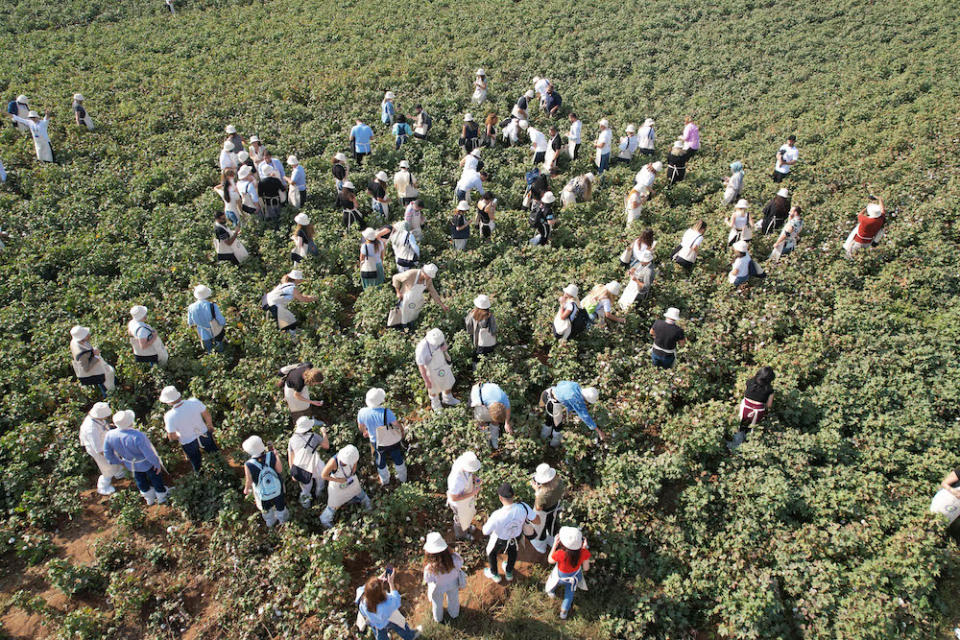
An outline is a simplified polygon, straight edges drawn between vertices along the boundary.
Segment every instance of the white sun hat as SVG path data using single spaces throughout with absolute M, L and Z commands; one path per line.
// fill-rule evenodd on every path
M 394 92 L 390 91 L 387 91 L 385 94 L 385 99 L 391 99 L 395 98 L 395 96 Z
M 530 89 L 525 92 L 524 96 L 528 99 L 532 99 L 535 95 L 535 91 L 531 89 Z
M 629 133 L 634 133 L 636 132 L 636 128 L 634 124 L 628 124 L 626 128 L 626 132 Z
M 438 267 L 434 263 L 430 263 L 422 267 L 421 271 L 431 279 L 435 278 L 438 272 Z
M 174 403 L 182 397 L 179 391 L 172 385 L 168 385 L 162 389 L 159 398 L 162 403 L 169 404 Z
M 620 295 L 621 291 L 621 287 L 619 283 L 620 282 L 612 281 L 605 284 L 605 289 L 610 293 L 615 296 Z
M 778 190 L 777 195 L 784 198 L 788 198 L 790 196 L 789 191 L 787 188 L 782 188 Z
M 232 135 L 237 133 L 237 130 L 235 126 L 231 124 L 230 124 L 225 127 L 225 132 Z
M 351 467 L 357 463 L 359 459 L 359 452 L 355 445 L 350 444 L 342 448 L 337 452 L 336 457 L 338 461 L 349 467 Z
M 385 182 L 388 180 L 388 176 L 385 171 L 381 171 L 383 170 L 377 172 L 375 176 L 377 180 L 379 180 Z
M 481 155 L 481 147 L 476 147 L 471 151 L 471 155 L 472 155 L 479 158 Z
M 551 191 L 547 191 L 542 195 L 541 200 L 543 203 L 550 204 L 556 201 L 556 197 Z
M 337 152 L 334 156 L 334 159 L 338 161 L 344 162 L 348 159 L 347 158 L 345 154 L 341 152 Z
M 663 165 L 662 162 L 658 161 L 653 163 L 652 164 L 652 168 L 654 172 L 659 172 L 663 169 Z
M 586 387 L 582 389 L 582 395 L 585 401 L 590 404 L 595 404 L 599 397 L 599 392 L 596 388 L 591 386 L 592 387 Z
M 535 481 L 540 484 L 544 484 L 553 480 L 558 472 L 547 463 L 542 463 L 536 468 L 536 472 L 534 476 Z
M 577 550 L 582 548 L 583 538 L 581 531 L 575 527 L 563 526 L 560 530 L 558 536 L 562 544 L 568 549 Z
M 252 143 L 257 142 L 257 143 L 261 142 L 261 141 L 257 135 L 254 135 L 249 138 L 249 142 Z
M 146 306 L 140 305 L 134 305 L 130 310 L 130 316 L 136 320 L 141 320 L 147 316 L 148 310 Z
M 81 93 L 75 93 L 73 97 L 73 100 L 77 102 L 81 102 L 85 99 L 84 98 Z
M 193 291 L 194 297 L 198 300 L 203 300 L 208 298 L 212 295 L 212 291 L 205 285 L 200 284 L 196 286 Z
M 304 275 L 302 271 L 298 269 L 292 269 L 287 275 L 288 279 L 297 280 L 299 281 L 304 279 Z
M 484 294 L 480 294 L 474 299 L 473 303 L 475 307 L 481 309 L 485 310 L 490 309 L 491 305 L 491 300 L 488 296 Z
M 408 161 L 404 160 L 403 160 L 399 163 L 399 167 L 409 169 L 409 165 Z
M 877 218 L 881 216 L 883 210 L 880 204 L 872 203 L 868 204 L 866 208 L 867 216 L 871 218 Z
M 135 419 L 135 413 L 131 410 L 123 410 L 114 414 L 112 418 L 113 423 L 120 429 L 131 427 L 134 423 Z
M 575 284 L 571 283 L 563 288 L 563 293 L 572 297 L 577 298 L 579 297 L 579 287 Z
M 648 250 L 642 250 L 638 256 L 638 260 L 641 262 L 647 263 L 652 261 L 654 257 L 653 253 Z
M 426 341 L 431 345 L 435 347 L 441 346 L 445 341 L 445 337 L 442 331 L 438 328 L 432 328 L 427 332 L 426 337 Z
M 598 122 L 598 125 L 602 127 L 607 128 L 609 127 L 609 122 L 605 117 Z
M 749 253 L 749 246 L 746 241 L 740 240 L 733 244 L 732 247 L 734 250 L 743 253 Z
M 297 157 L 294 155 L 289 155 L 287 159 L 287 164 L 291 166 L 295 166 L 299 165 L 299 161 Z
M 302 226 L 306 226 L 310 224 L 310 220 L 309 216 L 304 213 L 298 213 L 294 219 L 295 223 Z
M 237 154 L 237 158 L 239 162 L 244 163 L 250 158 L 250 156 L 248 152 L 244 150 L 242 150 Z
M 26 95 L 21 94 L 17 96 L 16 102 L 19 103 L 27 104 L 28 103 L 28 99 Z
M 475 75 L 481 75 L 479 76 L 485 75 L 485 70 L 482 68 L 478 68 L 476 72 L 475 71 Z
M 456 208 L 459 211 L 468 211 L 469 209 L 469 204 L 464 200 L 460 200 Z
M 265 450 L 265 446 L 263 441 L 259 435 L 252 435 L 242 442 L 242 449 L 252 458 L 259 457 Z
M 367 390 L 365 397 L 365 404 L 371 408 L 378 408 L 382 406 L 385 400 L 386 394 L 384 389 L 375 387 Z
M 376 240 L 378 234 L 376 230 L 372 228 L 368 227 L 361 232 L 363 238 L 368 241 L 372 241 Z
M 674 307 L 669 307 L 664 314 L 664 318 L 669 319 L 675 321 L 680 321 L 680 313 L 678 309 Z
M 735 206 L 735 209 L 745 209 L 749 208 L 749 204 L 747 200 L 742 198 L 740 199 L 739 199 Z
M 351 181 L 347 180 L 342 183 L 342 188 L 351 190 L 355 190 L 355 186 Z
M 648 118 L 644 120 L 643 126 L 651 126 L 655 125 L 655 120 L 652 118 Z
M 316 425 L 317 421 L 312 418 L 308 416 L 302 416 L 297 419 L 295 426 L 295 433 L 304 433 L 308 432 Z
M 235 149 L 235 145 L 230 140 L 226 140 L 223 144 L 223 150 L 228 151 L 232 151 Z
M 422 549 L 427 553 L 435 554 L 442 552 L 448 548 L 448 545 L 441 534 L 437 532 L 431 532 L 427 534 L 425 543 Z
M 112 412 L 107 402 L 96 402 L 91 408 L 88 413 L 91 417 L 98 419 L 104 419 L 110 417 Z
M 89 328 L 80 325 L 76 325 L 70 329 L 70 334 L 74 339 L 81 340 L 89 336 L 90 332 Z
M 239 169 L 237 174 L 239 179 L 243 179 L 247 177 L 252 173 L 252 168 L 248 165 L 244 165 Z
M 459 456 L 454 463 L 454 467 L 464 470 L 471 473 L 475 473 L 481 468 L 481 464 L 475 453 L 471 451 L 467 451 Z
M 463 118 L 464 123 L 465 122 L 471 122 L 473 121 L 473 117 L 471 113 L 466 113 Z
M 40 118 L 40 116 L 37 111 L 31 110 L 30 110 L 27 117 L 31 119 L 36 118 Z

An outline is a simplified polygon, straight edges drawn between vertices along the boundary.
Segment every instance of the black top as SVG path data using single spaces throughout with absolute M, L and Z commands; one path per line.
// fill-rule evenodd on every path
M 450 225 L 450 233 L 452 239 L 465 239 L 470 237 L 470 230 L 464 214 L 458 211 L 457 213 L 453 215 Z M 464 229 L 458 229 L 458 227 L 464 226 Z
M 272 451 L 266 451 L 254 460 L 264 467 L 272 467 L 274 463 L 274 455 Z M 260 468 L 253 464 L 252 465 L 252 458 L 244 463 L 250 473 L 253 484 L 256 485 L 259 479 L 260 472 Z
M 74 105 L 74 110 L 78 115 L 80 119 L 82 119 L 86 117 L 86 112 L 83 106 L 79 104 L 78 103 L 75 107 Z
M 278 177 L 269 177 L 261 180 L 259 184 L 258 193 L 260 197 L 269 198 L 279 197 L 280 192 L 283 190 L 283 184 Z
M 654 348 L 660 350 L 672 351 L 676 349 L 677 342 L 685 338 L 683 329 L 678 325 L 659 319 L 654 324 L 652 328 L 655 334 L 654 341 Z
M 546 93 L 545 106 L 548 112 L 554 107 L 559 107 L 562 103 L 562 98 L 560 94 L 555 91 Z
M 218 240 L 222 241 L 226 241 L 230 239 L 231 235 L 230 231 L 223 225 L 219 223 L 215 223 L 215 236 Z
M 285 382 L 285 386 L 290 388 L 298 392 L 302 392 L 305 386 L 304 375 L 307 370 L 312 368 L 313 364 L 306 362 L 286 373 Z
M 668 153 L 666 160 L 667 164 L 679 168 L 684 168 L 686 163 L 689 158 L 686 153 L 682 153 L 679 155 L 675 155 L 672 153 Z
M 476 138 L 478 134 L 479 128 L 478 124 L 475 122 L 464 122 L 464 139 L 471 139 Z
M 558 132 L 554 137 L 550 139 L 549 143 L 552 150 L 557 151 L 561 149 L 563 145 L 561 137 Z
M 343 165 L 339 163 L 335 163 L 332 167 L 332 173 L 335 178 L 339 180 L 343 180 L 346 176 L 346 169 Z
M 773 389 L 770 385 L 758 382 L 755 378 L 751 378 L 746 384 L 745 397 L 753 401 L 765 404 L 769 398 L 773 393 Z
M 787 198 L 777 195 L 768 202 L 764 207 L 762 212 L 765 219 L 773 218 L 781 221 L 785 221 L 789 215 L 791 201 Z
M 533 197 L 539 200 L 549 189 L 548 179 L 546 175 L 541 174 L 538 178 L 535 179 L 530 188 L 532 197 Z
M 385 187 L 380 182 L 375 179 L 371 179 L 368 183 L 367 188 L 368 191 L 373 198 L 380 199 L 385 199 L 386 195 Z

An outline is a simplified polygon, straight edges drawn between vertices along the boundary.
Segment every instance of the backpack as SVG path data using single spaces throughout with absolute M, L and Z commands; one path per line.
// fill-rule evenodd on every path
M 536 229 L 540 227 L 544 217 L 542 206 L 538 203 L 531 203 L 528 222 L 531 228 Z
M 575 312 L 571 314 L 570 318 L 571 328 L 570 336 L 572 337 L 583 332 L 586 327 L 589 316 L 587 312 L 578 305 L 575 305 Z
M 249 460 L 259 471 L 259 476 L 253 488 L 256 497 L 261 502 L 279 497 L 282 492 L 282 484 L 278 474 L 272 465 L 274 453 L 268 452 L 265 457 L 265 461 L 262 465 L 258 460 L 254 459 Z

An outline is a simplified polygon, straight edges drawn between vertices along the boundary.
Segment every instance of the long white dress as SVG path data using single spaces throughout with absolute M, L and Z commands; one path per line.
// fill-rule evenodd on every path
M 18 124 L 22 124 L 28 128 L 33 139 L 35 150 L 38 160 L 45 162 L 54 162 L 52 147 L 48 135 L 47 129 L 49 121 L 46 117 L 38 122 L 17 116 L 13 116 L 13 120 Z

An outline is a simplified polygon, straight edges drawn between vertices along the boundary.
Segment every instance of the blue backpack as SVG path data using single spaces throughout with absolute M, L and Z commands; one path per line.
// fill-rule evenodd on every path
M 258 468 L 259 472 L 258 478 L 253 488 L 256 496 L 261 503 L 265 501 L 273 499 L 281 495 L 283 488 L 280 478 L 273 466 L 272 452 L 268 452 L 265 458 L 264 465 L 255 459 L 251 459 L 252 464 Z

